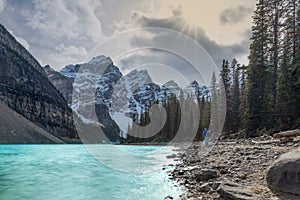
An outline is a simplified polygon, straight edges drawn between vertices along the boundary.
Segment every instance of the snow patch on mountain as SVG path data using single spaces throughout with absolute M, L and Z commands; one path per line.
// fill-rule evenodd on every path
M 110 58 L 105 56 L 98 56 L 91 59 L 88 63 L 73 65 L 68 65 L 59 72 L 73 81 L 73 85 L 75 92 L 73 96 L 72 108 L 85 123 L 94 123 L 98 119 L 104 127 L 108 124 L 112 124 L 114 120 L 120 129 L 120 136 L 125 138 L 128 127 L 132 125 L 134 119 L 139 122 L 139 117 L 151 107 L 155 103 L 162 103 L 172 96 L 179 99 L 181 90 L 185 97 L 192 97 L 196 100 L 203 96 L 210 96 L 209 88 L 199 85 L 198 81 L 193 81 L 185 88 L 180 88 L 176 82 L 172 80 L 167 82 L 161 86 L 152 82 L 151 77 L 146 70 L 133 70 L 123 76 L 119 69 L 115 66 Z
M 79 64 L 75 65 L 71 64 L 66 66 L 59 72 L 66 77 L 74 79 L 76 78 L 79 68 L 80 70 L 81 65 Z
M 202 97 L 202 96 L 209 97 L 210 97 L 210 91 L 208 87 L 204 86 L 200 86 L 198 82 L 196 81 L 191 82 L 185 89 L 184 87 L 184 94 L 186 99 L 188 96 L 192 97 L 196 99 Z
M 135 112 L 136 116 L 142 112 L 141 104 L 140 106 L 138 100 L 132 97 L 138 95 L 135 93 L 142 92 L 138 90 L 147 84 L 152 83 L 152 79 L 146 70 L 133 70 L 124 76 L 120 78 L 118 82 L 114 86 L 112 95 L 111 99 L 110 114 L 112 118 L 116 121 L 122 131 L 126 133 L 128 126 L 132 124 L 132 118 Z M 140 97 L 141 98 L 145 97 L 145 93 L 142 93 Z M 139 106 L 132 106 L 137 105 Z

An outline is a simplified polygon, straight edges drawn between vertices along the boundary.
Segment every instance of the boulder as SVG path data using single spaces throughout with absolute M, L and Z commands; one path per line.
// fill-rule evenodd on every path
M 219 176 L 217 170 L 209 169 L 203 169 L 197 174 L 196 175 L 196 179 L 198 182 L 203 181 L 207 181 L 211 179 L 218 178 Z
M 300 147 L 298 147 L 298 148 L 292 151 L 282 155 L 279 159 L 272 164 L 267 173 L 266 179 L 269 187 L 271 191 L 279 196 L 286 198 L 293 199 L 300 199 Z
M 255 198 L 251 192 L 234 183 L 225 183 L 220 185 L 217 191 L 220 195 L 220 197 L 221 197 L 227 200 L 251 200 L 255 199 Z

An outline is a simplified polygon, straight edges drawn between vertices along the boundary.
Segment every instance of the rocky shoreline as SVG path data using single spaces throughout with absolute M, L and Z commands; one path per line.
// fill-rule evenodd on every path
M 274 161 L 278 159 L 280 155 L 298 147 L 299 145 L 300 137 L 293 138 L 288 140 L 285 139 L 278 141 L 268 135 L 253 139 L 231 140 L 220 140 L 208 151 L 204 151 L 201 143 L 194 143 L 187 147 L 182 145 L 177 149 L 177 153 L 171 156 L 176 160 L 180 161 L 169 175 L 171 179 L 175 180 L 186 189 L 180 197 L 179 200 L 194 199 L 201 199 L 205 200 L 216 199 L 220 200 L 235 199 L 239 200 L 248 199 L 279 199 L 276 195 L 271 192 L 267 185 L 266 178 L 267 171 Z M 165 199 L 173 199 L 171 196 Z

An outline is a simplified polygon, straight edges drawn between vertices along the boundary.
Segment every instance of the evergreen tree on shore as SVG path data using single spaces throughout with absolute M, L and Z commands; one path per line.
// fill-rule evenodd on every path
M 266 88 L 267 86 L 267 82 L 266 77 L 269 77 L 269 73 L 267 69 L 268 63 L 268 43 L 269 39 L 268 30 L 268 23 L 266 23 L 268 20 L 268 4 L 266 0 L 259 0 L 256 6 L 256 10 L 254 11 L 252 33 L 250 49 L 249 64 L 247 71 L 246 102 L 246 109 L 243 116 L 246 120 L 245 129 L 246 127 L 246 136 L 250 137 L 251 136 L 256 133 L 256 131 L 266 125 L 262 123 L 267 121 L 267 105 L 268 101 Z
M 231 120 L 231 124 L 230 128 L 232 133 L 238 132 L 240 124 L 240 117 L 239 113 L 240 103 L 240 81 L 239 79 L 240 75 L 239 68 L 240 70 L 240 65 L 239 65 L 237 60 L 235 58 L 232 62 L 231 66 L 232 70 L 232 78 L 233 80 L 231 90 L 231 96 L 232 100 L 231 107 L 232 105 L 231 117 L 230 122 Z
M 236 133 L 241 133 L 240 136 L 245 137 L 253 137 L 263 133 L 272 133 L 300 127 L 300 0 L 257 0 L 256 8 L 253 15 L 252 35 L 251 39 L 249 61 L 248 66 L 240 65 L 235 58 L 230 64 L 225 58 L 222 62 L 221 70 L 218 79 L 215 72 L 213 74 L 210 89 L 211 96 L 206 98 L 203 96 L 195 100 L 188 95 L 185 99 L 182 89 L 178 99 L 175 97 L 167 100 L 163 105 L 167 111 L 169 120 L 165 125 L 163 129 L 158 135 L 156 140 L 165 141 L 171 140 L 175 135 L 177 130 L 184 132 L 187 138 L 192 136 L 188 134 L 192 132 L 191 127 L 199 125 L 196 139 L 202 139 L 201 134 L 202 129 L 209 126 L 213 132 L 219 131 L 223 127 L 221 108 L 222 104 L 226 102 L 226 112 L 225 123 L 223 129 L 223 136 L 229 137 Z M 199 110 L 200 114 L 200 122 L 193 120 L 199 114 L 194 110 Z M 147 122 L 148 117 L 135 117 L 144 119 L 143 123 Z M 186 111 L 180 115 L 181 110 Z M 181 116 L 186 120 L 180 120 Z M 128 130 L 133 130 L 130 126 Z

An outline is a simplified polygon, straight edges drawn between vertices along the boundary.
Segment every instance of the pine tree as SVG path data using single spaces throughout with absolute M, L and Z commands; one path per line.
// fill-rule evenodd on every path
M 296 4 L 297 8 L 298 8 L 295 23 L 295 33 L 294 37 L 295 43 L 294 41 L 295 54 L 293 58 L 292 73 L 292 93 L 295 103 L 294 102 L 295 108 L 295 115 L 293 119 L 294 123 L 292 128 L 299 128 L 300 126 L 300 78 L 300 11 L 299 7 L 300 3 L 299 0 L 298 0 Z
M 231 88 L 232 107 L 231 120 L 230 132 L 234 132 L 234 133 L 238 131 L 240 123 L 239 109 L 240 103 L 240 93 L 239 70 L 240 65 L 238 64 L 237 60 L 233 59 L 231 67 L 232 67 L 232 74 L 233 84 Z
M 268 5 L 266 0 L 259 0 L 256 6 L 253 18 L 253 22 L 252 33 L 250 49 L 249 64 L 247 72 L 246 101 L 246 112 L 245 110 L 246 123 L 245 127 L 246 129 L 246 136 L 250 137 L 255 135 L 256 131 L 263 126 L 263 122 L 267 122 L 267 108 L 268 98 L 266 88 L 267 84 L 266 77 L 268 77 L 268 73 L 267 69 L 268 63 L 268 43 L 269 39 L 268 30 L 268 13 L 267 11 Z
M 248 114 L 244 111 L 246 111 L 245 107 L 246 109 L 246 71 L 247 67 L 244 65 L 243 64 L 240 68 L 241 72 L 240 87 L 240 99 L 239 114 L 240 120 L 239 129 L 243 134 L 245 129 L 247 116 L 246 114 Z
M 225 92 L 225 96 L 224 94 L 221 94 L 221 97 L 226 97 L 226 115 L 224 127 L 223 131 L 225 134 L 229 134 L 231 131 L 231 126 L 230 128 L 232 116 L 232 98 L 230 92 L 231 82 L 230 69 L 228 60 L 223 60 L 222 68 L 220 74 L 220 79 L 221 77 L 220 83 L 223 83 L 220 88 L 222 93 L 222 91 Z M 221 105 L 220 103 L 219 105 Z
M 280 66 L 277 87 L 278 96 L 277 101 L 277 120 L 280 125 L 280 129 L 283 130 L 297 127 L 297 117 L 300 110 L 298 106 L 299 98 L 297 102 L 297 92 L 293 89 L 295 89 L 294 85 L 296 78 L 293 74 L 293 70 L 297 69 L 297 51 L 300 47 L 296 45 L 299 37 L 299 25 L 297 25 L 297 11 L 299 14 L 299 7 L 300 3 L 299 0 L 290 0 L 286 10 L 285 17 L 284 15 L 285 33 L 282 47 L 283 49 L 283 53 Z
M 219 131 L 220 130 L 220 126 L 218 116 L 219 116 L 218 105 L 217 85 L 217 81 L 216 77 L 215 72 L 213 72 L 211 84 L 211 101 L 210 112 L 211 118 L 210 122 L 212 131 L 215 132 Z M 208 116 L 207 110 L 204 110 L 203 123 L 202 121 L 203 128 L 207 126 L 204 126 L 207 124 L 206 119 L 208 118 L 207 114 Z M 209 107 L 207 105 L 206 109 Z
M 292 91 L 292 81 L 291 83 L 292 77 L 291 68 L 292 62 L 291 61 L 292 56 L 292 52 L 288 50 L 289 48 L 288 41 L 289 43 L 289 35 L 287 34 L 285 38 L 285 44 L 284 42 L 285 48 L 283 53 L 283 57 L 279 72 L 278 82 L 277 87 L 278 95 L 277 102 L 277 106 L 278 124 L 280 124 L 280 130 L 284 130 L 291 126 L 292 121 L 291 120 L 292 114 L 294 109 L 294 105 Z

